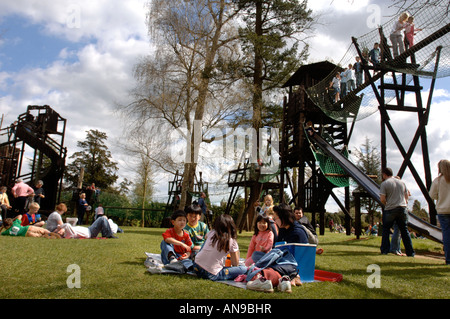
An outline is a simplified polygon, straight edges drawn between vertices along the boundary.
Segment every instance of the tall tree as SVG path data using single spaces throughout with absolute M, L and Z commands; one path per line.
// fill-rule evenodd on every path
M 275 91 L 280 89 L 281 87 L 307 57 L 308 48 L 306 44 L 301 51 L 298 46 L 306 39 L 306 33 L 313 25 L 312 11 L 307 8 L 307 1 L 299 0 L 241 0 L 237 2 L 244 24 L 239 30 L 242 47 L 245 54 L 241 62 L 241 74 L 247 84 L 248 88 L 252 95 L 252 127 L 257 132 L 263 127 L 263 113 L 265 108 L 269 111 L 270 100 Z M 254 184 L 250 191 L 249 202 L 247 206 L 247 213 L 252 219 L 253 213 L 253 204 L 258 198 L 262 188 L 259 184 Z M 260 159 L 259 138 L 257 133 L 257 156 Z
M 73 160 L 66 168 L 65 180 L 71 184 L 71 186 L 76 187 L 81 169 L 84 168 L 84 182 L 90 184 L 95 183 L 97 187 L 104 189 L 111 188 L 118 178 L 118 168 L 117 163 L 112 160 L 111 153 L 105 143 L 107 139 L 106 133 L 96 130 L 88 130 L 84 141 L 78 141 L 77 145 L 81 150 L 75 153 L 69 158 Z
M 156 47 L 156 52 L 139 63 L 136 68 L 136 78 L 139 84 L 134 91 L 135 101 L 124 109 L 126 113 L 139 117 L 140 122 L 150 120 L 160 125 L 165 125 L 165 133 L 175 130 L 183 133 L 187 146 L 183 167 L 184 171 L 180 207 L 184 206 L 188 200 L 188 194 L 193 188 L 199 155 L 200 143 L 213 141 L 206 136 L 208 128 L 237 118 L 235 114 L 238 109 L 243 109 L 238 92 L 222 74 L 230 59 L 236 59 L 236 48 L 232 43 L 238 38 L 238 34 L 231 24 L 236 14 L 233 2 L 228 0 L 197 0 L 193 1 L 175 0 L 154 0 L 150 2 L 147 22 L 150 34 Z
M 381 182 L 380 174 L 381 168 L 381 157 L 380 153 L 376 147 L 372 143 L 368 137 L 366 137 L 365 142 L 361 145 L 359 149 L 354 149 L 354 155 L 356 158 L 356 166 L 363 172 L 367 175 L 372 176 L 377 176 L 376 181 L 379 185 Z M 371 198 L 363 197 L 361 201 L 362 206 L 366 209 L 369 215 L 370 221 L 373 225 L 373 219 L 376 214 L 376 212 L 380 209 L 380 205 L 376 201 Z M 362 189 L 359 185 L 357 189 L 362 190 Z
M 153 141 L 157 140 L 145 126 L 139 126 L 124 133 L 125 141 L 121 143 L 121 147 L 130 158 L 126 161 L 135 175 L 133 184 L 133 201 L 137 203 L 142 208 L 142 222 L 141 226 L 144 227 L 145 217 L 145 206 L 150 201 L 153 194 L 153 172 L 154 158 L 159 153 L 154 150 L 158 149 L 157 144 Z
M 429 222 L 429 215 L 427 211 L 423 208 L 422 207 L 420 201 L 416 199 L 417 200 L 414 200 L 412 207 L 412 213 L 416 216 L 428 222 Z

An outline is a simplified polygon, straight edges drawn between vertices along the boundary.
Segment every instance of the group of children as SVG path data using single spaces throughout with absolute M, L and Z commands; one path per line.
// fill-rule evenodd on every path
M 58 238 L 96 238 L 100 232 L 104 238 L 118 238 L 113 234 L 123 231 L 113 221 L 105 216 L 99 215 L 90 227 L 79 226 L 74 226 L 69 223 L 64 223 L 61 216 L 67 211 L 67 206 L 63 203 L 58 204 L 54 212 L 49 215 L 46 222 L 42 220 L 39 213 L 40 205 L 34 202 L 29 205 L 28 212 L 19 215 L 14 218 L 6 218 L 0 228 L 1 235 L 6 236 L 33 237 Z
M 356 63 L 352 64 L 350 63 L 347 68 L 342 71 L 336 73 L 334 78 L 330 81 L 329 88 L 333 88 L 334 98 L 335 103 L 344 97 L 358 86 L 362 84 L 362 68 L 360 58 L 356 56 Z
M 14 197 L 10 200 L 8 193 L 8 189 L 5 185 L 0 187 L 0 206 L 1 210 L 0 219 L 0 226 L 7 217 L 14 217 L 18 215 L 24 215 L 29 208 L 32 203 L 36 203 L 40 205 L 41 199 L 45 198 L 45 193 L 43 187 L 42 189 L 43 183 L 40 179 L 36 182 L 34 187 L 29 186 L 28 184 L 24 183 L 22 179 L 18 179 L 15 184 L 11 189 L 11 195 Z
M 33 237 L 60 238 L 62 237 L 58 233 L 54 233 L 43 227 L 41 227 L 45 225 L 45 222 L 41 220 L 40 214 L 38 212 L 40 208 L 40 204 L 34 202 L 29 205 L 28 212 L 24 214 L 20 214 L 14 218 L 6 218 L 3 222 L 0 229 L 1 235 L 6 236 Z M 1 231 L 4 229 L 3 233 Z
M 345 69 L 341 72 L 337 72 L 331 81 L 330 80 L 329 88 L 333 88 L 334 99 L 334 103 L 336 103 L 357 87 L 362 84 L 362 80 L 363 72 L 360 58 L 358 55 L 354 64 L 349 64 L 347 69 Z M 407 49 L 414 45 L 414 37 L 418 31 L 423 30 L 415 27 L 414 21 L 414 17 L 405 12 L 401 14 L 398 20 L 394 24 L 390 36 L 394 58 L 403 53 Z M 379 43 L 375 43 L 373 48 L 369 51 L 367 59 L 375 66 L 379 66 L 380 61 L 381 52 Z
M 172 228 L 167 229 L 162 235 L 161 248 L 161 259 L 166 269 L 184 272 L 193 271 L 198 277 L 215 281 L 224 280 L 247 281 L 247 288 L 252 290 L 273 291 L 273 287 L 277 286 L 281 291 L 291 292 L 291 285 L 301 285 L 300 279 L 295 272 L 293 276 L 281 275 L 273 270 L 275 280 L 267 280 L 261 275 L 247 277 L 255 267 L 255 261 L 260 260 L 274 248 L 281 231 L 286 231 L 288 222 L 285 223 L 279 220 L 290 220 L 295 227 L 290 227 L 293 232 L 298 226 L 303 234 L 300 241 L 304 243 L 318 243 L 317 236 L 311 226 L 312 231 L 301 225 L 299 220 L 304 216 L 300 213 L 294 214 L 287 204 L 282 210 L 289 216 L 278 216 L 271 196 L 267 195 L 262 206 L 257 208 L 257 212 L 254 223 L 254 234 L 251 239 L 244 264 L 240 263 L 239 246 L 237 242 L 237 230 L 233 219 L 230 215 L 224 214 L 216 217 L 211 231 L 207 225 L 201 221 L 201 209 L 195 205 L 188 206 L 185 210 L 176 210 L 171 218 Z M 161 268 L 153 268 L 151 272 L 160 272 Z M 267 269 L 266 274 L 272 273 Z

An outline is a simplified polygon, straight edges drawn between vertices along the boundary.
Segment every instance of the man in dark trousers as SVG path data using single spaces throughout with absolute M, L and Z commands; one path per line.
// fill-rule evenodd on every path
M 398 225 L 407 256 L 414 257 L 415 253 L 412 245 L 412 241 L 407 226 L 408 217 L 407 206 L 407 202 L 409 194 L 406 186 L 402 180 L 393 177 L 392 169 L 387 167 L 382 170 L 382 177 L 383 181 L 380 187 L 380 200 L 384 207 L 382 219 L 383 226 L 382 231 L 381 254 L 388 254 L 390 251 L 390 230 L 393 226 L 395 221 Z
M 204 192 L 202 192 L 198 200 L 198 204 L 202 211 L 202 213 L 206 219 L 206 222 L 210 228 L 211 226 L 211 222 L 210 218 L 212 214 L 210 210 L 208 210 L 206 202 L 206 200 L 205 200 L 207 196 L 206 195 Z

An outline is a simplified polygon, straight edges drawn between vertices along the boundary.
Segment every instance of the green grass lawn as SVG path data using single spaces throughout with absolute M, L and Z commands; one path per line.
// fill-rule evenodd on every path
M 402 298 L 447 299 L 450 281 L 449 268 L 442 259 L 420 257 L 424 252 L 435 253 L 442 251 L 442 246 L 425 239 L 414 239 L 413 244 L 419 256 L 413 258 L 379 254 L 381 237 L 373 237 L 356 240 L 354 236 L 326 232 L 325 236 L 320 236 L 320 246 L 326 251 L 321 255 L 316 256 L 316 269 L 324 270 L 343 274 L 343 281 L 338 283 L 324 282 L 304 283 L 303 287 L 293 287 L 293 294 L 284 294 L 277 292 L 269 294 L 241 289 L 187 275 L 153 275 L 147 272 L 144 264 L 146 252 L 160 253 L 159 246 L 163 229 L 124 227 L 125 233 L 118 235 L 119 239 L 78 239 L 51 240 L 42 238 L 19 238 L 0 236 L 1 251 L 0 269 L 3 274 L 0 278 L 0 298 L 63 299 L 181 299 L 306 299 L 393 299 Z M 68 288 L 67 279 L 73 273 L 67 271 L 68 266 L 76 263 L 80 268 L 81 288 Z M 367 272 L 367 267 L 373 264 L 378 265 L 380 270 L 380 288 L 368 288 L 367 281 L 372 272 Z M 238 240 L 241 250 L 241 257 L 245 257 L 246 252 L 252 233 L 241 233 Z

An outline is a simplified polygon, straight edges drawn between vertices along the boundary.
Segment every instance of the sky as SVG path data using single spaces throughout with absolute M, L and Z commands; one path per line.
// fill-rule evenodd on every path
M 116 143 L 124 129 L 122 121 L 116 111 L 116 105 L 130 103 L 129 91 L 134 87 L 133 68 L 139 59 L 153 52 L 145 21 L 147 0 L 57 0 L 2 0 L 0 4 L 0 114 L 3 118 L 3 128 L 15 121 L 19 115 L 25 112 L 27 105 L 49 105 L 67 120 L 65 143 L 69 156 L 77 151 L 76 142 L 85 139 L 87 129 L 97 129 L 106 133 L 108 137 L 107 144 L 115 161 L 119 162 L 121 179 L 131 174 L 126 164 L 126 158 L 121 155 Z M 348 0 L 316 0 L 309 2 L 309 6 L 320 18 L 311 37 L 307 40 L 310 47 L 310 56 L 308 62 L 316 62 L 328 59 L 338 63 L 345 54 L 353 36 L 359 36 L 373 30 L 375 22 L 387 20 L 394 9 L 389 7 L 392 1 Z M 430 152 L 430 159 L 433 176 L 437 175 L 436 164 L 441 158 L 450 158 L 450 127 L 446 122 L 450 114 L 450 89 L 448 77 L 437 81 L 429 124 L 427 129 Z M 360 146 L 367 137 L 379 148 L 379 114 L 374 114 L 364 120 L 357 122 L 349 148 L 354 149 Z M 400 115 L 392 117 L 392 122 L 407 147 L 416 127 L 411 116 Z M 167 182 L 173 178 L 165 174 L 157 174 L 154 200 L 167 201 Z M 402 161 L 400 153 L 391 147 L 393 142 L 389 140 L 388 164 L 396 171 Z M 408 170 L 403 178 L 411 190 L 413 199 L 418 199 L 426 205 Z M 215 201 L 228 200 L 227 189 L 215 195 Z M 420 164 L 421 158 L 413 158 L 419 173 L 423 171 Z M 331 199 L 326 210 L 337 211 L 336 206 Z M 212 173 L 204 178 L 217 179 Z M 425 82 L 424 91 L 428 90 Z M 343 193 L 338 189 L 336 193 Z

